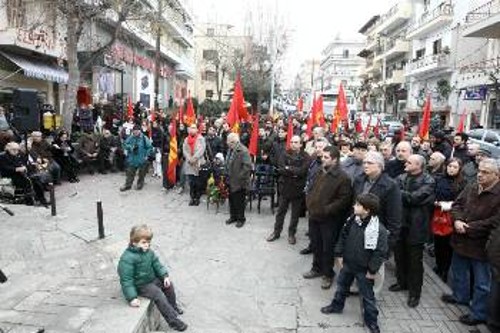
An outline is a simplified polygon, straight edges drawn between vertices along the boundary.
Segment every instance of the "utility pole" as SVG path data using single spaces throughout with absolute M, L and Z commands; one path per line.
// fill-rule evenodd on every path
M 274 109 L 274 104 L 275 82 L 275 68 L 277 48 L 277 38 L 276 25 L 278 14 L 277 16 L 278 8 L 278 2 L 279 1 L 275 0 L 275 5 L 274 9 L 275 13 L 274 18 L 271 45 L 271 85 L 270 100 L 269 115 L 273 117 Z
M 154 111 L 160 110 L 158 97 L 160 92 L 159 86 L 160 74 L 160 66 L 161 46 L 161 42 L 162 30 L 161 25 L 163 10 L 163 0 L 158 0 L 158 8 L 156 18 L 155 26 L 156 34 L 155 57 L 154 85 Z

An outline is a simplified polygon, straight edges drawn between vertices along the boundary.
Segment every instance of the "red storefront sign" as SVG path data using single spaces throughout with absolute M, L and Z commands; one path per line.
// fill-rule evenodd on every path
M 122 61 L 129 65 L 138 66 L 144 69 L 148 70 L 152 72 L 155 70 L 155 64 L 153 60 L 146 56 L 141 55 L 136 53 L 131 49 L 124 45 L 116 43 L 112 46 L 110 54 L 114 62 L 118 62 Z M 159 70 L 160 76 L 167 78 L 174 76 L 175 72 L 173 68 L 166 64 L 162 64 Z

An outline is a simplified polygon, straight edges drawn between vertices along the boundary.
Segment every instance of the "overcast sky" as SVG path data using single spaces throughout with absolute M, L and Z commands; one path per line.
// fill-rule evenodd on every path
M 308 0 L 304 1 L 292 0 L 190 0 L 194 13 L 200 22 L 214 21 L 232 24 L 238 28 L 243 29 L 245 14 L 250 6 L 259 5 L 272 12 L 276 6 L 287 22 L 288 27 L 292 30 L 292 40 L 287 53 L 287 76 L 292 77 L 297 73 L 300 65 L 305 59 L 320 58 L 321 52 L 338 33 L 345 38 L 363 38 L 357 32 L 373 15 L 382 14 L 398 1 L 396 0 Z

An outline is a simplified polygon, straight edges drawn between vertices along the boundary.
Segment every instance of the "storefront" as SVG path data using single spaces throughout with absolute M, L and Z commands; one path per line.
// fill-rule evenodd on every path
M 15 48 L 8 51 L 4 50 L 0 52 L 0 104 L 10 103 L 12 91 L 18 88 L 23 88 L 34 89 L 38 91 L 40 102 L 44 104 L 50 104 L 54 106 L 56 110 L 61 110 L 62 104 L 60 96 L 63 96 L 65 85 L 68 80 L 68 74 L 65 69 L 57 65 L 57 59 L 49 57 L 41 57 L 35 58 L 16 52 Z

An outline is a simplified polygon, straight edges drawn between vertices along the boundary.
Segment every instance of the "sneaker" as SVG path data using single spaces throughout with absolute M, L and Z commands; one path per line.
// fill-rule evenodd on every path
M 324 276 L 322 279 L 321 288 L 324 289 L 330 289 L 332 285 L 333 281 L 333 278 Z
M 317 278 L 322 276 L 322 274 L 321 273 L 314 270 L 310 270 L 309 272 L 303 274 L 303 278 L 308 279 L 312 279 Z
M 177 194 L 182 195 L 184 192 L 184 188 L 183 187 L 179 187 L 177 190 Z
M 186 330 L 188 326 L 182 321 L 180 319 L 176 319 L 169 323 L 170 328 L 171 328 L 176 331 L 184 331 Z

